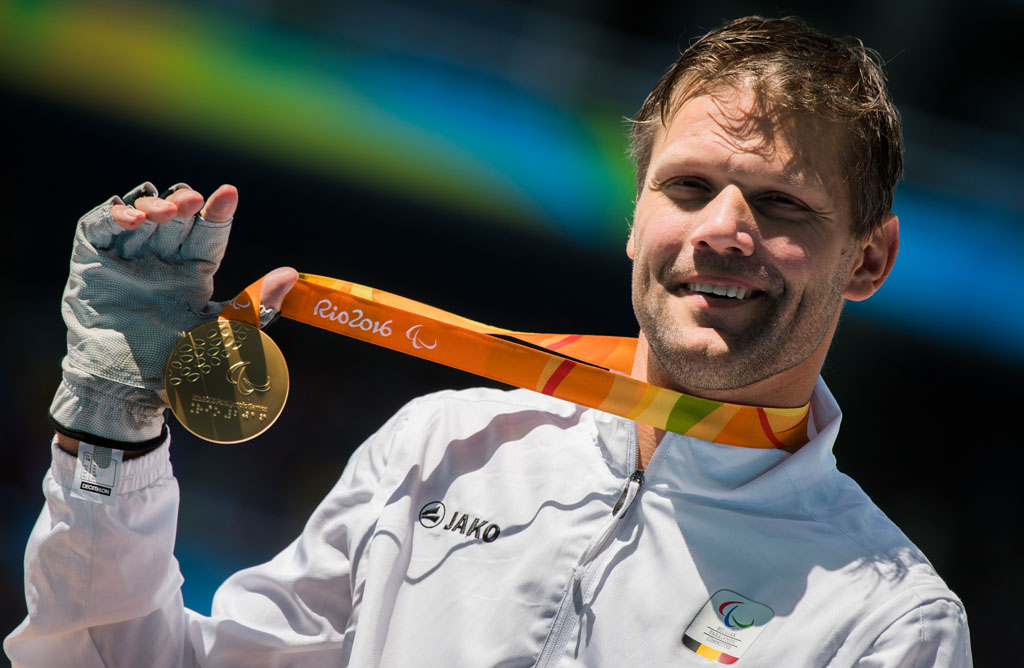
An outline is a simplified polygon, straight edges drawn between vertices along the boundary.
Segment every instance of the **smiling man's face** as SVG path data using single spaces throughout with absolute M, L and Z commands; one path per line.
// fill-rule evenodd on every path
M 627 253 L 633 260 L 633 306 L 641 328 L 648 381 L 683 391 L 708 394 L 748 387 L 776 377 L 785 386 L 787 376 L 802 386 L 819 372 L 850 282 L 863 254 L 863 244 L 852 236 L 848 193 L 840 171 L 840 130 L 794 114 L 761 109 L 750 90 L 728 88 L 687 100 L 674 114 L 655 142 L 644 186 L 637 202 Z

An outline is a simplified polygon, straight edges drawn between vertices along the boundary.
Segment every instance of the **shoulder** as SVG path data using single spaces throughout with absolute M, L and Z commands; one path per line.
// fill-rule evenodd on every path
M 838 665 L 859 665 L 872 666 L 893 665 L 928 668 L 968 668 L 973 665 L 967 614 L 962 603 L 940 580 L 929 584 L 919 581 L 900 591 L 888 605 L 878 607 L 853 629 L 840 653 Z
M 479 387 L 462 390 L 446 390 L 422 396 L 411 401 L 400 410 L 396 417 L 405 423 L 405 428 L 412 426 L 422 433 L 422 429 L 443 430 L 446 435 L 456 436 L 460 434 L 475 433 L 483 429 L 500 429 L 501 425 L 516 424 L 529 424 L 535 427 L 546 425 L 556 428 L 569 429 L 579 424 L 588 410 L 577 405 L 535 392 L 520 389 L 507 390 Z
M 903 531 L 883 512 L 857 483 L 844 474 L 834 470 L 829 492 L 816 500 L 816 519 L 829 525 L 841 536 L 838 540 L 847 546 L 840 549 L 848 553 L 844 566 L 836 570 L 848 592 L 863 601 L 867 614 L 862 632 L 876 636 L 888 628 L 908 630 L 915 624 L 943 627 L 967 626 L 962 603 L 945 582 L 925 555 Z
M 931 668 L 968 668 L 973 664 L 969 631 L 965 611 L 959 600 L 947 598 L 935 598 L 915 606 L 880 630 L 867 650 L 859 658 L 864 665 L 886 665 L 919 666 Z
M 523 408 L 544 411 L 556 415 L 567 415 L 573 413 L 579 407 L 572 403 L 537 392 L 521 389 L 502 389 L 487 387 L 476 387 L 459 390 L 443 390 L 420 396 L 410 401 L 406 407 L 430 406 L 435 407 L 463 407 L 474 406 L 482 407 L 489 406 L 494 410 Z
M 869 563 L 889 577 L 891 582 L 909 584 L 919 580 L 929 585 L 936 583 L 945 586 L 924 554 L 851 477 L 833 469 L 821 484 L 807 490 L 803 495 L 804 510 L 815 520 L 831 527 L 846 546 L 845 550 L 860 563 Z
M 914 657 L 958 652 L 966 637 L 966 616 L 960 599 L 953 593 L 923 553 L 850 477 L 833 469 L 821 481 L 798 494 L 804 521 L 793 523 L 788 543 L 790 560 L 778 570 L 790 574 L 795 582 L 807 583 L 798 605 L 802 627 L 836 643 L 837 657 L 830 665 L 858 665 L 862 657 Z M 901 659 L 862 664 L 921 666 L 933 664 L 915 659 L 905 662 Z M 940 662 L 933 665 L 964 665 Z
M 556 444 L 568 454 L 583 448 L 593 450 L 595 445 L 611 439 L 620 440 L 620 428 L 614 416 L 527 390 L 502 390 L 490 388 L 473 388 L 464 390 L 446 390 L 418 397 L 405 405 L 371 440 L 376 442 L 370 447 L 387 452 L 390 462 L 404 466 L 434 462 L 454 454 L 473 451 L 477 457 L 493 453 L 506 444 L 516 443 L 519 452 L 550 449 Z

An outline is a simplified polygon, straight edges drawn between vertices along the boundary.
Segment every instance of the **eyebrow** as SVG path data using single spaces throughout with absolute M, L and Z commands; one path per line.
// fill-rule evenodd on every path
M 705 159 L 703 154 L 685 147 L 677 150 L 665 149 L 650 166 L 650 170 L 655 174 L 665 170 L 692 167 L 699 171 L 705 170 L 738 174 L 754 174 L 749 170 L 731 166 L 723 169 L 719 160 L 710 161 Z M 808 174 L 806 169 L 801 172 L 787 169 L 781 172 L 777 171 L 771 171 L 770 180 L 779 182 L 796 187 L 812 187 L 816 184 L 821 184 L 827 191 L 832 189 L 825 187 L 825 180 L 801 178 L 800 174 Z M 820 175 L 820 171 L 814 171 L 813 174 Z M 804 167 L 811 167 L 805 164 Z

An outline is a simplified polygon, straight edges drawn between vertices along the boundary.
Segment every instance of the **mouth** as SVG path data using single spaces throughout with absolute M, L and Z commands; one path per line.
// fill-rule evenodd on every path
M 722 298 L 737 301 L 749 300 L 764 294 L 763 291 L 750 288 L 738 285 L 720 284 L 705 282 L 684 283 L 685 290 L 690 293 L 700 294 L 712 297 Z

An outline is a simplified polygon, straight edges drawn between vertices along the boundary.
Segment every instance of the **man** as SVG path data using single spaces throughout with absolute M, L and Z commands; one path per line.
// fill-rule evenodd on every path
M 831 450 L 841 414 L 818 375 L 845 299 L 866 299 L 885 282 L 898 249 L 898 220 L 889 210 L 901 165 L 900 129 L 878 66 L 861 46 L 830 39 L 796 21 L 753 18 L 733 22 L 695 42 L 663 78 L 637 116 L 632 142 L 638 166 L 638 199 L 627 251 L 633 262 L 633 300 L 641 332 L 633 367 L 634 378 L 717 401 L 750 420 L 703 427 L 702 437 L 672 433 L 523 390 L 445 392 L 414 400 L 363 444 L 297 541 L 267 564 L 237 573 L 217 591 L 211 619 L 183 609 L 173 548 L 177 497 L 162 420 L 161 370 L 175 335 L 216 311 L 207 304 L 238 194 L 226 185 L 206 200 L 185 186 L 161 199 L 149 184 L 94 210 L 81 220 L 64 307 L 70 335 L 64 380 L 50 409 L 59 434 L 45 488 L 48 502 L 27 547 L 28 618 L 4 644 L 15 665 L 316 665 L 617 666 L 644 660 L 650 665 L 851 666 L 966 666 L 972 663 L 964 608 L 915 547 L 834 464 Z M 142 454 L 125 464 L 112 506 L 70 497 L 79 440 Z M 262 301 L 278 309 L 296 274 L 285 268 L 266 277 Z M 787 415 L 794 426 L 777 433 L 769 416 Z M 747 447 L 766 435 L 781 447 Z

